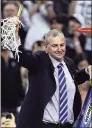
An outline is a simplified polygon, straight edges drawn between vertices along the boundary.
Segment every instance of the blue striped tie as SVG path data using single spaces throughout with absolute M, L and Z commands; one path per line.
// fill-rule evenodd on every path
M 68 110 L 67 97 L 66 83 L 65 75 L 63 69 L 62 70 L 62 66 L 61 62 L 58 66 L 58 73 L 59 87 L 59 120 L 61 124 L 65 124 L 63 123 L 67 122 Z

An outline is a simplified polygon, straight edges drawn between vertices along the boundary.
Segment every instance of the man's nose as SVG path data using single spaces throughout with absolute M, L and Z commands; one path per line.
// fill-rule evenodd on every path
M 58 51 L 61 51 L 61 46 L 58 46 Z

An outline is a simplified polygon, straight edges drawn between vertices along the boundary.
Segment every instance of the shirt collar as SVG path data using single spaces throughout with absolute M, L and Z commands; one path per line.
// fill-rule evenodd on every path
M 54 68 L 58 68 L 56 67 L 61 63 L 62 63 L 64 67 L 65 63 L 63 59 L 62 62 L 60 62 L 55 59 L 49 55 L 50 58 L 54 67 Z

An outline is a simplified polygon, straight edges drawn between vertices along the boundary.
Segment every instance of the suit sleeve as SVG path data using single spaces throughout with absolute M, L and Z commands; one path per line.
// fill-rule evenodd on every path
M 20 52 L 21 50 L 21 54 L 19 51 L 19 61 L 20 66 L 22 66 L 26 68 L 32 72 L 34 72 L 38 70 L 39 67 L 40 69 L 41 63 L 41 62 L 39 54 L 35 54 L 37 53 L 33 54 L 31 51 L 27 51 L 23 48 L 22 44 L 20 47 L 19 45 L 19 50 Z
M 82 70 L 75 73 L 74 78 L 76 81 L 78 85 L 79 85 L 90 79 L 90 77 L 85 71 L 85 69 Z
M 77 85 L 79 85 L 90 79 L 90 77 L 85 71 L 85 69 L 79 71 L 76 67 L 76 66 L 73 60 L 67 57 L 66 59 L 67 61 L 66 62 L 68 63 L 66 63 L 69 68 L 70 74 L 71 72 L 72 77 Z

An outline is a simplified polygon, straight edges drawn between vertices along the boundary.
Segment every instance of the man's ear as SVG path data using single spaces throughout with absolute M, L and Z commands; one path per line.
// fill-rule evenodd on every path
M 45 51 L 47 54 L 48 52 L 48 47 L 47 49 L 48 44 L 46 43 L 44 43 Z
M 47 47 L 47 43 L 45 42 L 44 41 L 44 46 Z

